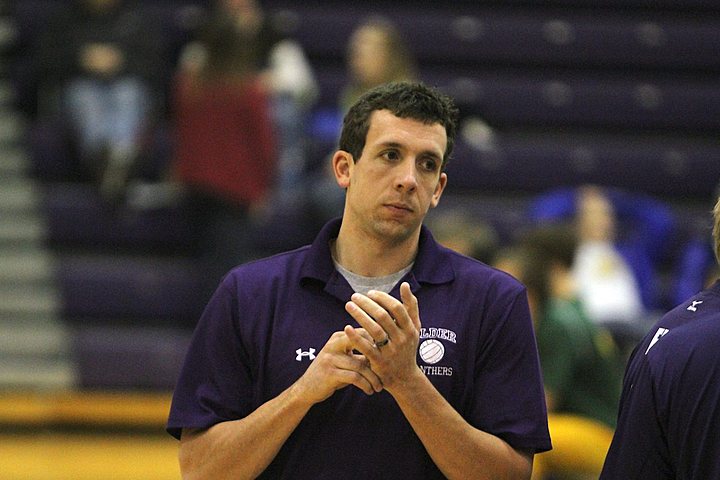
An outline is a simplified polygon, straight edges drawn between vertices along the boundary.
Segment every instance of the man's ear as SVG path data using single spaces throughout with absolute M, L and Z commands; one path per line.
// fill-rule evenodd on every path
M 351 172 L 354 161 L 351 154 L 342 150 L 337 150 L 332 158 L 332 167 L 334 175 L 339 186 L 346 189 L 350 184 L 350 180 Z
M 439 178 L 432 197 L 430 207 L 434 208 L 438 205 L 443 192 L 447 184 L 447 180 L 448 180 L 446 172 L 442 172 Z

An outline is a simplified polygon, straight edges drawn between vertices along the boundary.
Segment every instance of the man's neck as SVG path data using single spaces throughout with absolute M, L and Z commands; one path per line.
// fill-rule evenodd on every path
M 418 236 L 413 236 L 400 243 L 393 243 L 364 236 L 353 236 L 341 228 L 337 239 L 333 240 L 331 247 L 333 258 L 346 269 L 358 275 L 369 277 L 377 277 L 389 275 L 398 272 L 412 263 L 415 259 L 418 248 Z

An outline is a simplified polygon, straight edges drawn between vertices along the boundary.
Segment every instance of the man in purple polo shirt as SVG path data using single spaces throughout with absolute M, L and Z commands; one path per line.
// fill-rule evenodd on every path
M 237 267 L 224 278 L 199 321 L 175 391 L 167 430 L 180 440 L 180 466 L 185 478 L 351 479 L 530 478 L 533 454 L 550 448 L 542 384 L 525 289 L 510 276 L 438 245 L 422 222 L 429 209 L 437 206 L 448 179 L 444 167 L 452 151 L 458 112 L 451 99 L 421 84 L 394 82 L 369 91 L 348 111 L 332 166 L 338 184 L 347 191 L 343 218 L 328 223 L 310 246 Z
M 720 369 L 720 280 L 669 312 L 654 326 L 632 354 L 626 372 L 617 428 L 600 478 L 604 480 L 667 479 L 701 480 L 720 479 Z M 713 241 L 716 257 L 720 263 L 720 197 L 714 209 Z

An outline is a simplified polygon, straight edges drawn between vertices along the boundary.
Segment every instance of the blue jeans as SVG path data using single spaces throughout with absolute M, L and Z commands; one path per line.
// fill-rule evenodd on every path
M 151 95 L 148 87 L 142 80 L 131 77 L 123 77 L 116 79 L 103 80 L 88 78 L 81 78 L 71 81 L 68 85 L 65 92 L 66 111 L 75 133 L 80 152 L 86 158 L 93 158 L 105 150 L 125 152 L 132 151 L 137 148 L 138 140 L 151 110 Z
M 289 200 L 291 203 L 295 201 L 298 194 L 302 193 L 306 164 L 306 143 L 305 134 L 306 114 L 303 110 L 290 95 L 276 95 L 271 97 L 270 108 L 271 119 L 274 125 L 278 151 L 278 162 L 277 169 L 278 175 L 275 186 L 279 196 L 279 200 Z

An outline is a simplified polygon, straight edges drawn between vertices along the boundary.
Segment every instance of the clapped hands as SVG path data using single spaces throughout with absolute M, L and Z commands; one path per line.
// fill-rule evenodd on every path
M 355 293 L 346 305 L 346 310 L 358 323 L 360 327 L 346 326 L 344 330 L 333 334 L 296 385 L 303 398 L 310 403 L 318 403 L 329 397 L 337 390 L 352 384 L 369 395 L 387 389 L 391 391 L 394 386 L 418 372 L 416 357 L 419 340 L 420 321 L 417 298 L 412 294 L 409 284 L 405 281 L 400 288 L 401 301 L 381 291 L 371 291 L 366 295 Z
M 381 291 L 371 291 L 366 295 L 355 293 L 346 305 L 346 311 L 357 321 L 361 328 L 346 326 L 344 332 L 352 348 L 366 358 L 372 371 L 378 376 L 384 388 L 390 391 L 399 383 L 418 373 L 416 358 L 421 324 L 417 299 L 412 293 L 408 282 L 402 282 L 400 289 L 400 301 Z

